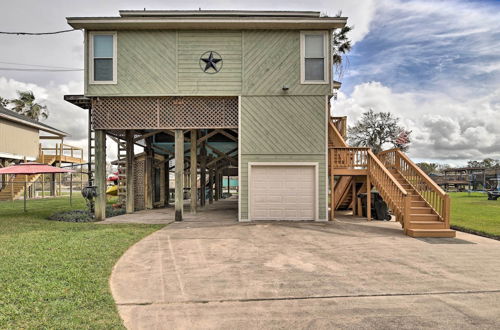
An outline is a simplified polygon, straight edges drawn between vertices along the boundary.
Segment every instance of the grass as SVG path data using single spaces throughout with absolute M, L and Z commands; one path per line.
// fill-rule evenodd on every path
M 75 198 L 71 208 L 68 197 L 51 199 L 28 201 L 28 213 L 23 212 L 22 201 L 8 202 L 0 202 L 0 329 L 43 328 L 73 329 L 78 328 L 106 329 L 123 328 L 108 286 L 109 277 L 113 266 L 121 255 L 133 244 L 142 238 L 162 227 L 161 225 L 101 225 L 93 223 L 72 223 L 44 220 L 55 212 L 73 209 L 84 208 L 85 204 L 82 198 Z
M 479 193 L 450 193 L 452 201 L 451 220 L 451 225 L 459 228 L 456 229 L 462 229 L 475 231 L 481 233 L 500 237 L 500 200 L 487 200 L 487 194 Z

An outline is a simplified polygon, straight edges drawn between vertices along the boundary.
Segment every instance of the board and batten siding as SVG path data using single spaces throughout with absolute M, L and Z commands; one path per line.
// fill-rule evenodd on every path
M 326 214 L 326 185 L 327 170 L 325 153 L 326 143 L 326 113 L 325 96 L 242 96 L 241 100 L 240 123 L 241 130 L 240 135 L 240 213 L 241 220 L 248 220 L 248 162 L 317 162 L 319 175 L 318 191 L 319 205 L 318 214 L 320 220 L 325 220 Z
M 26 157 L 30 159 L 35 159 L 38 157 L 39 149 L 39 130 L 35 128 L 27 127 L 23 125 L 3 119 L 0 119 L 0 153 L 4 153 L 12 155 L 19 158 Z
M 136 31 L 117 31 L 117 84 L 88 84 L 89 73 L 85 72 L 85 96 L 157 96 L 180 95 L 215 95 L 219 96 L 256 95 L 328 95 L 332 93 L 330 84 L 300 84 L 300 31 L 276 30 L 209 31 L 139 30 Z M 223 59 L 222 70 L 216 74 L 203 73 L 199 62 L 201 55 L 208 51 L 217 51 Z M 87 49 L 85 55 L 87 71 L 89 58 Z M 284 86 L 288 87 L 287 91 L 282 90 Z

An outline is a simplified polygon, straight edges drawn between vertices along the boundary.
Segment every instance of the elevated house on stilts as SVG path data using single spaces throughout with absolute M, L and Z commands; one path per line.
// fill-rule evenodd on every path
M 449 229 L 449 207 L 447 196 L 430 182 L 406 156 L 395 150 L 376 155 L 366 148 L 350 148 L 345 142 L 341 120 L 330 117 L 330 100 L 337 85 L 332 81 L 331 48 L 332 31 L 345 25 L 348 18 L 321 16 L 319 12 L 245 11 L 121 11 L 118 17 L 70 17 L 67 22 L 74 28 L 85 30 L 85 95 L 68 95 L 65 100 L 89 110 L 89 148 L 94 182 L 98 190 L 96 213 L 98 219 L 105 219 L 105 190 L 106 136 L 115 139 L 119 144 L 120 189 L 127 212 L 151 207 L 168 204 L 169 181 L 169 171 L 175 172 L 175 220 L 183 220 L 185 187 L 189 193 L 190 213 L 204 206 L 207 199 L 219 199 L 222 193 L 221 177 L 227 175 L 238 176 L 238 221 L 275 220 L 304 220 L 329 221 L 339 207 L 351 208 L 356 214 L 358 206 L 358 193 L 376 188 L 387 202 L 406 233 L 413 236 L 451 236 L 455 233 Z M 134 154 L 136 144 L 144 148 L 144 154 L 138 159 Z

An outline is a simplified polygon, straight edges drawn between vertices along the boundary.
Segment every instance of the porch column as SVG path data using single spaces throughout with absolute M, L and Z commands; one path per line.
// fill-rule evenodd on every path
M 135 209 L 134 199 L 135 193 L 134 188 L 134 179 L 135 175 L 134 170 L 134 130 L 127 130 L 126 133 L 126 213 L 133 213 Z
M 95 133 L 95 183 L 97 191 L 97 196 L 95 202 L 95 217 L 97 221 L 105 220 L 106 216 L 106 132 L 103 130 L 96 130 Z
M 191 130 L 190 149 L 190 168 L 191 182 L 190 184 L 191 188 L 190 193 L 191 197 L 190 202 L 190 208 L 192 213 L 196 213 L 197 209 L 197 130 Z
M 175 221 L 182 221 L 183 213 L 183 195 L 184 185 L 183 181 L 184 163 L 184 135 L 183 130 L 179 129 L 175 130 Z

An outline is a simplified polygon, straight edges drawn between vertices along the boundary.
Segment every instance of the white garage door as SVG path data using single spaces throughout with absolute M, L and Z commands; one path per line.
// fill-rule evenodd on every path
M 251 167 L 250 184 L 250 216 L 252 220 L 315 220 L 315 166 L 271 166 L 255 165 Z

